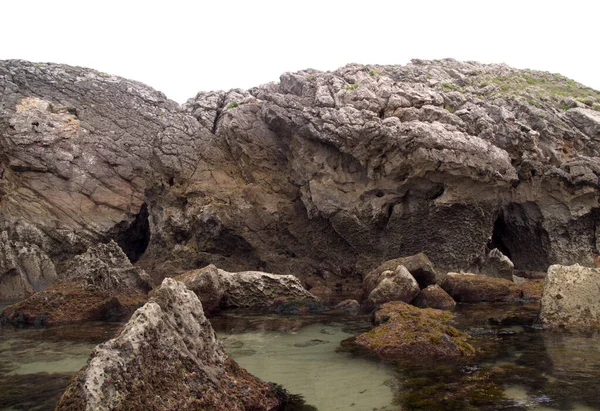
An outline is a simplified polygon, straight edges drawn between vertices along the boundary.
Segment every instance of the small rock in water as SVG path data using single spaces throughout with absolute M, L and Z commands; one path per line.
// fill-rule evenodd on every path
M 323 344 L 327 344 L 330 342 L 326 340 L 314 339 L 305 342 L 297 343 L 294 344 L 295 347 L 304 348 Z

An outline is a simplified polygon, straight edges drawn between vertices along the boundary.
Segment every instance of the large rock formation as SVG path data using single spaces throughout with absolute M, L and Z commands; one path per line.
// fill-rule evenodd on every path
M 600 269 L 583 267 L 576 264 L 572 266 L 554 265 L 550 267 L 544 284 L 541 302 L 540 320 L 545 327 L 590 328 L 596 329 L 600 327 L 600 307 L 598 303 L 600 299 Z
M 224 351 L 204 313 L 199 299 L 181 283 L 171 279 L 165 279 L 162 285 L 154 292 L 150 301 L 137 311 L 117 337 L 96 347 L 87 364 L 75 377 L 57 405 L 57 410 L 115 410 L 124 409 L 137 410 L 160 409 L 168 410 L 195 409 L 226 410 L 276 410 L 281 403 L 274 385 L 262 382 L 237 365 Z
M 229 271 L 257 270 L 293 274 L 314 287 L 360 287 L 360 277 L 382 261 L 424 251 L 440 270 L 466 269 L 481 259 L 487 248 L 498 248 L 521 271 L 545 271 L 551 263 L 592 265 L 592 249 L 597 243 L 599 155 L 599 93 L 558 75 L 471 62 L 415 60 L 406 66 L 365 66 L 352 63 L 333 72 L 304 71 L 283 74 L 279 81 L 248 90 L 200 93 L 181 107 L 145 85 L 88 69 L 17 61 L 0 61 L 0 229 L 7 232 L 8 240 L 44 251 L 59 271 L 64 263 L 94 243 L 113 239 L 157 280 L 212 263 Z

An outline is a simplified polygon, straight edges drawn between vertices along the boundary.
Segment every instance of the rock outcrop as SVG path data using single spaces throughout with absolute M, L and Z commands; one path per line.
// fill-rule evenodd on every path
M 46 289 L 35 293 L 23 301 L 8 307 L 2 313 L 3 320 L 21 324 L 53 324 L 100 320 L 120 320 L 129 316 L 146 301 L 148 292 L 153 286 L 152 280 L 144 271 L 132 265 L 126 256 L 115 242 L 90 247 L 85 253 L 74 257 L 59 280 Z
M 359 289 L 364 274 L 388 259 L 424 252 L 441 272 L 470 268 L 484 256 L 486 248 L 498 248 L 521 271 L 545 271 L 551 263 L 592 265 L 592 250 L 597 240 L 600 158 L 599 93 L 558 75 L 447 59 L 438 61 L 415 60 L 406 66 L 348 65 L 330 73 L 311 70 L 282 74 L 280 81 L 247 90 L 200 93 L 181 106 L 143 84 L 92 70 L 61 65 L 10 61 L 0 62 L 0 231 L 6 231 L 10 242 L 43 251 L 61 273 L 63 265 L 93 244 L 114 239 L 130 258 L 157 280 L 211 264 L 229 271 L 256 270 L 296 275 L 306 284 L 333 289 L 339 284 Z M 14 292 L 27 292 L 27 281 L 14 281 Z
M 140 410 L 157 409 L 266 410 L 277 410 L 281 402 L 277 396 L 276 387 L 258 380 L 236 364 L 224 351 L 204 313 L 199 299 L 181 283 L 171 279 L 165 279 L 161 286 L 153 292 L 152 298 L 133 315 L 119 336 L 96 347 L 87 364 L 74 378 L 57 405 L 57 410 L 104 410 L 123 409 Z
M 446 311 L 431 309 L 422 309 L 414 307 L 402 302 L 391 302 L 383 305 L 381 309 L 375 313 L 375 328 L 352 339 L 351 343 L 374 353 L 387 360 L 418 363 L 445 358 L 449 359 L 475 355 L 475 350 L 468 342 L 468 336 L 451 325 L 452 314 Z
M 584 267 L 577 264 L 570 266 L 553 265 L 548 270 L 542 293 L 540 319 L 543 325 L 548 328 L 556 327 L 577 328 L 592 328 L 596 329 L 600 327 L 600 307 L 598 303 L 600 299 L 600 269 Z
M 276 300 L 284 301 L 289 300 L 295 301 L 308 300 L 318 301 L 316 297 L 304 289 L 301 283 L 294 275 L 279 275 L 261 272 L 251 271 L 232 273 L 219 269 L 215 265 L 210 265 L 201 269 L 186 272 L 176 277 L 177 280 L 182 282 L 199 297 L 208 312 L 216 311 L 220 308 L 238 308 L 261 309 L 273 306 Z

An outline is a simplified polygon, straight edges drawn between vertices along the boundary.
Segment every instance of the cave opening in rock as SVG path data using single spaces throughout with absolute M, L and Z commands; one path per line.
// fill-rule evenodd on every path
M 144 253 L 149 243 L 151 234 L 149 222 L 148 218 L 149 216 L 147 204 L 145 202 L 141 207 L 133 222 L 126 228 L 118 231 L 115 240 L 122 249 L 132 263 L 135 263 Z
M 510 203 L 504 207 L 494 223 L 492 236 L 488 245 L 489 249 L 496 248 L 509 258 L 510 258 L 517 270 L 532 271 L 546 271 L 550 263 L 549 260 L 550 243 L 548 234 L 543 227 L 543 217 L 538 205 L 532 202 Z

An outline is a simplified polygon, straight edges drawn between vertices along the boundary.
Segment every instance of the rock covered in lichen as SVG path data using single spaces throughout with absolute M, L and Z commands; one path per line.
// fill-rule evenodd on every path
M 258 380 L 236 364 L 224 351 L 204 313 L 199 299 L 181 283 L 171 279 L 165 279 L 160 287 L 154 291 L 151 299 L 133 315 L 119 336 L 96 347 L 87 364 L 74 378 L 57 405 L 57 410 L 143 410 L 154 409 L 275 410 L 281 404 L 274 386 Z
M 475 349 L 468 343 L 468 336 L 451 325 L 452 319 L 452 314 L 448 312 L 429 308 L 423 309 L 417 308 L 402 302 L 391 302 L 385 304 L 375 314 L 375 321 L 377 325 L 373 330 L 359 335 L 353 340 L 353 344 L 372 352 L 385 359 L 407 362 L 419 362 L 444 358 L 458 358 L 471 356 L 475 355 Z
M 550 328 L 555 327 L 580 328 L 600 328 L 600 273 L 600 269 L 584 267 L 576 264 L 571 266 L 552 265 L 548 270 L 542 293 L 540 319 L 545 327 Z

